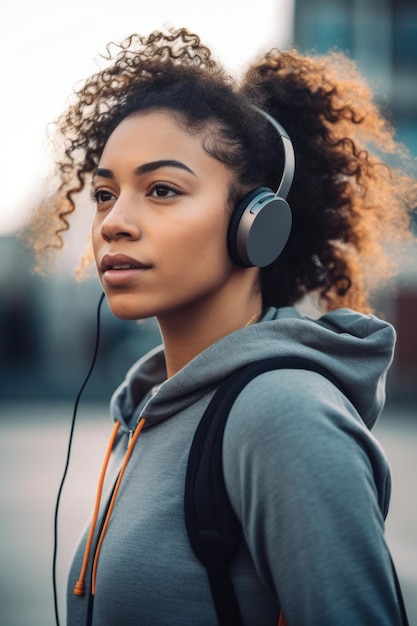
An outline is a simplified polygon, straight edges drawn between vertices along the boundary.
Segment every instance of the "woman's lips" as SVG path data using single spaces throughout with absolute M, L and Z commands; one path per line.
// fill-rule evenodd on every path
M 102 272 L 104 282 L 110 286 L 123 286 L 138 278 L 151 268 L 151 267 L 136 259 L 120 254 L 113 255 L 105 254 L 101 262 L 100 267 Z

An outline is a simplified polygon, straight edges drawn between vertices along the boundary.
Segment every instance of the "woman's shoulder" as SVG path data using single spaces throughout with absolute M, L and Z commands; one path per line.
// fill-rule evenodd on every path
M 269 471 L 279 466 L 287 472 L 338 473 L 342 477 L 352 465 L 365 466 L 374 473 L 384 482 L 389 471 L 385 453 L 362 419 L 350 400 L 329 380 L 317 372 L 305 370 L 275 370 L 263 374 L 254 379 L 242 390 L 231 409 L 225 429 L 223 455 L 228 469 L 249 464 L 253 468 L 269 465 Z
M 347 397 L 328 379 L 314 371 L 277 370 L 265 373 L 248 383 L 236 400 L 230 412 L 225 431 L 223 444 L 223 458 L 226 483 L 237 498 L 258 475 L 261 484 L 267 476 L 268 489 L 272 489 L 276 481 L 270 480 L 272 476 L 286 476 L 285 484 L 304 484 L 304 489 L 317 488 L 316 481 L 318 476 L 323 489 L 329 493 L 339 490 L 342 483 L 346 483 L 346 477 L 350 476 L 349 485 L 361 480 L 366 475 L 373 476 L 376 483 L 380 509 L 386 510 L 389 493 L 389 466 L 383 450 Z M 282 497 L 283 485 L 278 482 L 277 488 Z
M 328 378 L 324 374 L 308 369 L 279 369 L 263 373 L 250 381 L 240 393 L 235 402 L 230 413 L 228 424 L 229 428 L 240 427 L 266 428 L 274 430 L 278 429 L 282 433 L 284 429 L 293 428 L 299 429 L 303 424 L 313 428 L 315 423 L 325 422 L 329 419 L 346 419 L 361 422 L 360 418 L 355 408 L 344 393 Z

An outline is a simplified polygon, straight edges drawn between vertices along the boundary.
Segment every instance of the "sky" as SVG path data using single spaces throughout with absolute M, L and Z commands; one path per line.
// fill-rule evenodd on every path
M 292 0 L 258 0 L 248 3 L 237 0 L 213 0 L 203 3 L 192 3 L 188 0 L 156 0 L 144 3 L 139 0 L 74 0 L 70 2 L 58 0 L 24 0 L 20 2 L 3 2 L 0 11 L 0 42 L 2 94 L 0 100 L 1 141 L 0 146 L 0 236 L 10 234 L 21 228 L 41 194 L 45 178 L 52 165 L 46 131 L 48 125 L 62 112 L 75 84 L 97 70 L 95 58 L 105 51 L 106 44 L 111 41 L 119 41 L 135 31 L 145 35 L 155 29 L 161 29 L 166 25 L 185 27 L 197 33 L 232 73 L 240 70 L 254 55 L 273 46 L 284 48 L 291 44 L 293 9 Z

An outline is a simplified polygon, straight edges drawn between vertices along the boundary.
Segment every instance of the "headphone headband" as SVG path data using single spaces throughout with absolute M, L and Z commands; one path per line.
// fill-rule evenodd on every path
M 284 152 L 284 162 L 282 179 L 275 194 L 276 197 L 280 197 L 286 199 L 292 184 L 295 170 L 295 158 L 293 146 L 288 134 L 282 125 L 268 113 L 253 104 L 252 108 L 261 114 L 274 127 L 281 139 Z

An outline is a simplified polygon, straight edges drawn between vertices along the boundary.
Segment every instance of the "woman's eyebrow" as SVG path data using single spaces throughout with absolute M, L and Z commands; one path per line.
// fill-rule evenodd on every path
M 188 166 L 181 162 L 176 160 L 157 160 L 159 161 L 149 162 L 137 167 L 134 171 L 135 175 L 139 175 L 151 172 L 163 167 L 174 167 L 182 169 L 190 173 L 195 176 L 195 174 Z
M 165 167 L 174 167 L 185 170 L 195 176 L 196 175 L 188 166 L 181 162 L 176 160 L 159 160 L 143 164 L 134 169 L 134 175 L 139 176 L 156 170 Z M 93 177 L 101 177 L 111 179 L 115 178 L 113 171 L 109 169 L 99 167 L 96 170 Z
M 93 178 L 98 177 L 113 179 L 115 178 L 113 172 L 109 169 L 101 168 L 97 168 L 93 174 Z

